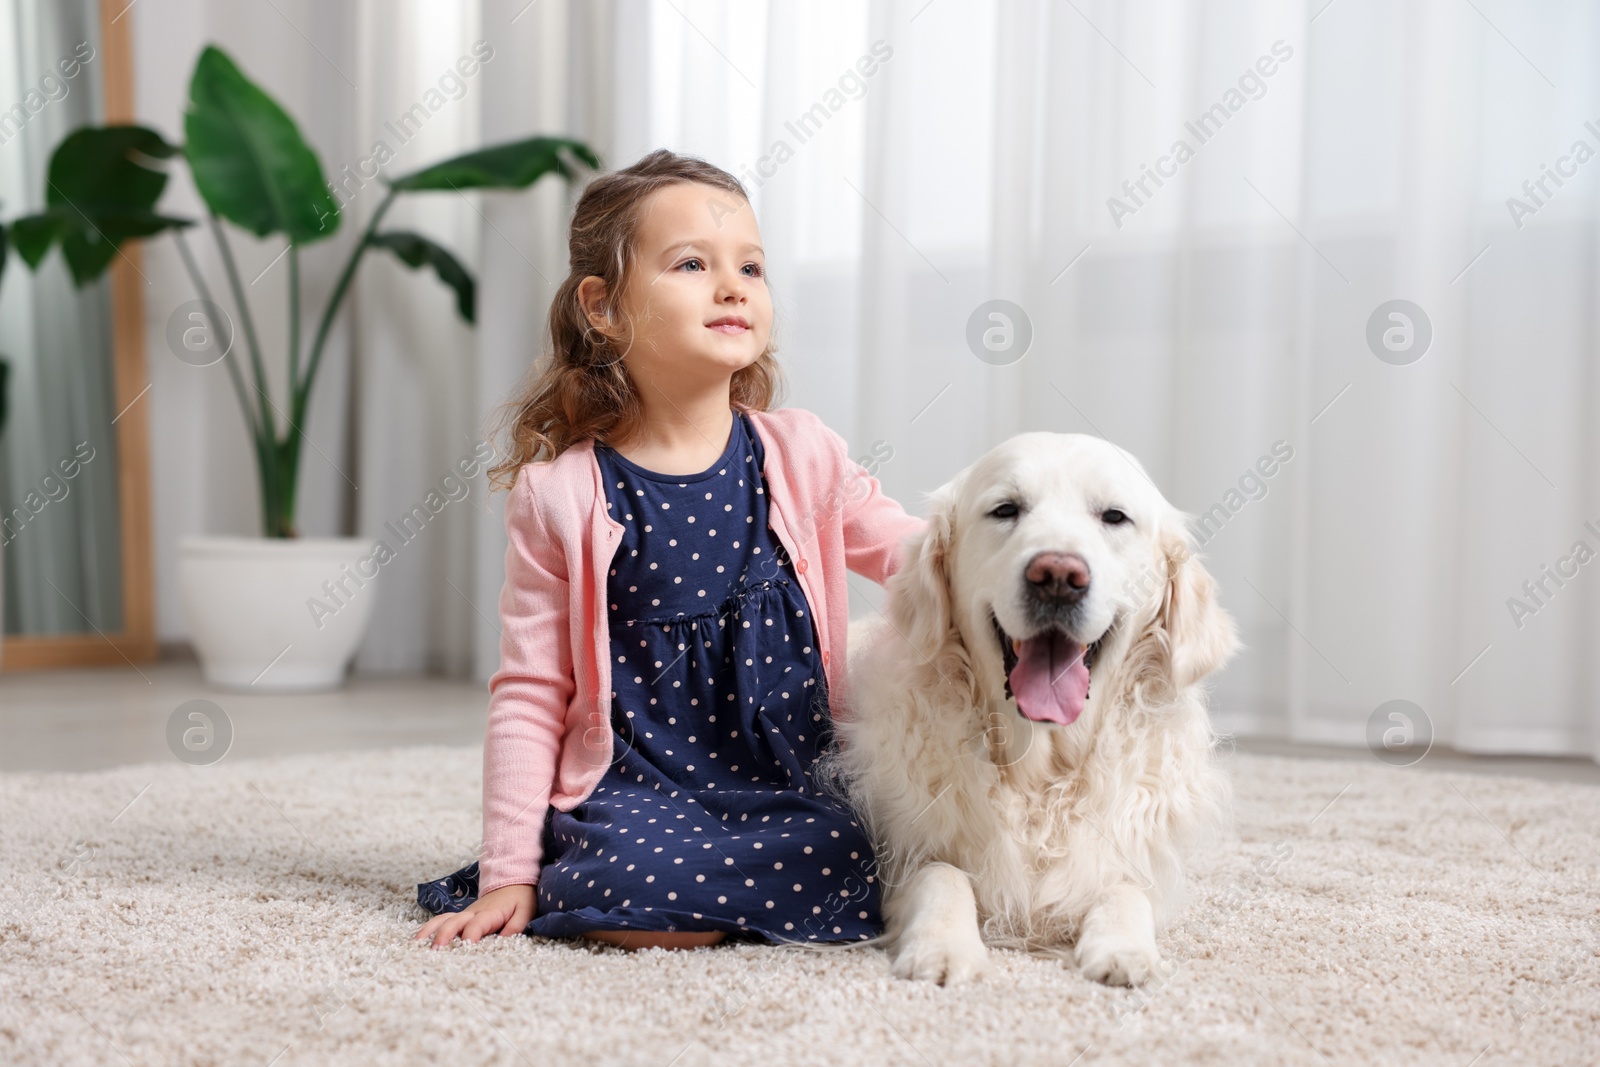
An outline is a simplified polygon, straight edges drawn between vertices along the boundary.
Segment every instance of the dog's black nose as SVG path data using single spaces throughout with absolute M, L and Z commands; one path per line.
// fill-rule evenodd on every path
M 1054 552 L 1043 552 L 1035 556 L 1026 568 L 1025 577 L 1033 594 L 1041 600 L 1057 604 L 1069 604 L 1080 600 L 1086 592 L 1090 583 L 1090 571 L 1086 562 L 1080 555 Z

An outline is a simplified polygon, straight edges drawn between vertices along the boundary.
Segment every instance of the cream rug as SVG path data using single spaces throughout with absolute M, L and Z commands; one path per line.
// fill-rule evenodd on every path
M 814 956 L 753 944 L 631 954 L 607 946 L 514 938 L 432 952 L 407 940 L 421 919 L 413 886 L 467 862 L 478 839 L 479 753 L 475 748 L 414 748 L 191 766 L 169 763 L 94 773 L 0 777 L 3 889 L 0 893 L 0 1061 L 30 1064 L 634 1064 L 638 1065 L 1043 1064 L 1595 1064 L 1600 1053 L 1600 788 L 1365 763 L 1235 755 L 1239 836 L 1202 874 L 1197 899 L 1164 944 L 1172 977 L 1140 992 L 1094 986 L 1052 961 L 1002 952 L 982 984 L 948 989 L 894 980 L 877 950 Z

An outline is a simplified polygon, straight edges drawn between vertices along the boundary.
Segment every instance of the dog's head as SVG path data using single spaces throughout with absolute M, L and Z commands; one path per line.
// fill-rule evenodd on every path
M 1158 683 L 1174 697 L 1222 665 L 1239 645 L 1232 621 L 1216 602 L 1214 581 L 1196 557 L 1184 514 L 1167 502 L 1132 455 L 1102 439 L 1081 434 L 1027 433 L 1002 443 L 932 495 L 929 528 L 909 546 L 906 563 L 894 586 L 896 623 L 926 657 L 958 649 L 976 685 L 990 692 L 1004 687 L 1027 720 L 1070 726 L 1082 714 L 1091 694 L 1091 683 L 1139 648 L 1150 661 L 1139 668 L 1140 684 Z

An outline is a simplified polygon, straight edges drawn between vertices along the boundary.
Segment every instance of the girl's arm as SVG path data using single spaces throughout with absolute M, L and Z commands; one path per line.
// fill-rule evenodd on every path
M 569 624 L 569 589 L 561 546 L 547 534 L 524 469 L 507 498 L 505 516 L 508 544 L 505 559 L 505 579 L 500 595 L 501 665 L 489 681 L 490 699 L 483 765 L 483 843 L 480 861 L 480 896 L 509 884 L 536 884 L 540 866 L 543 825 L 556 772 L 566 712 L 575 690 Z
M 899 503 L 884 493 L 878 480 L 848 454 L 848 447 L 841 437 L 827 428 L 842 466 L 840 481 L 843 532 L 847 568 L 881 585 L 898 570 L 902 560 L 903 543 L 909 535 L 923 530 L 928 523 L 925 519 L 909 514 Z

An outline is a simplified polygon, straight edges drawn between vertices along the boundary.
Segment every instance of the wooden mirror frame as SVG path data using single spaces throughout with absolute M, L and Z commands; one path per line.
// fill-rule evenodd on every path
M 5 672 L 108 664 L 148 662 L 157 658 L 151 528 L 148 403 L 144 397 L 149 388 L 144 345 L 144 315 L 140 241 L 125 242 L 109 271 L 116 439 L 118 466 L 118 501 L 123 597 L 123 624 L 119 631 L 37 636 L 5 636 L 0 665 Z M 109 124 L 134 123 L 129 0 L 100 0 L 99 13 L 104 79 L 104 123 Z

